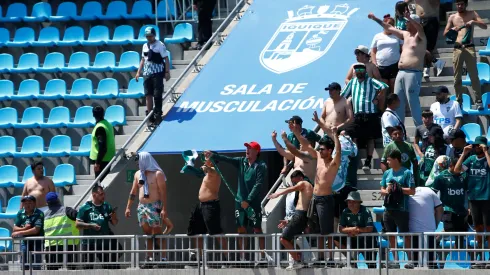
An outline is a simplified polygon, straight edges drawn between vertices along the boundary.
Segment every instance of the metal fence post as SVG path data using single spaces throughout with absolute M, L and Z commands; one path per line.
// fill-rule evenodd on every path
M 198 274 L 200 275 L 201 273 L 200 258 L 200 249 L 198 248 L 197 247 L 196 252 L 197 266 L 198 270 Z
M 135 260 L 135 253 L 130 253 L 131 263 L 130 268 L 132 268 L 132 269 L 136 267 Z M 133 251 L 137 249 L 135 243 L 136 235 L 134 235 L 131 239 L 131 250 L 133 250 Z
M 139 237 L 140 236 L 136 235 L 134 237 L 134 245 L 136 250 L 139 250 Z M 139 254 L 141 253 L 137 252 L 139 253 L 135 253 L 135 268 L 138 267 L 139 267 Z
M 28 249 L 29 247 L 27 244 L 26 247 L 28 254 L 29 271 L 29 273 L 31 275 L 33 274 L 32 257 L 32 251 L 31 251 Z
M 379 273 L 379 275 L 383 274 L 382 273 L 381 259 L 382 251 L 382 246 L 380 241 L 380 243 L 378 249 L 377 265 Z M 381 236 L 379 237 L 380 239 L 381 240 Z M 374 250 L 372 253 L 374 254 Z
M 63 256 L 63 269 L 67 269 L 67 259 L 68 255 L 64 253 Z M 67 241 L 69 241 L 65 238 L 64 240 L 63 238 L 63 249 L 64 251 L 68 251 L 67 248 Z M 56 255 L 55 257 L 57 258 Z M 47 257 L 50 258 L 52 257 Z
M 202 265 L 203 271 L 203 275 L 206 275 L 207 258 L 207 250 L 205 249 L 203 249 L 203 267 Z
M 351 254 L 350 250 L 349 251 L 348 250 L 346 254 L 347 256 L 347 268 L 351 268 Z M 351 237 L 349 236 L 347 236 L 347 249 L 351 249 Z M 333 252 L 332 253 L 333 255 Z
M 388 275 L 389 273 L 389 256 L 390 244 L 388 240 L 388 247 L 386 249 L 386 256 L 385 254 L 386 260 L 385 258 L 386 264 L 386 274 Z M 388 239 L 389 241 L 389 236 L 387 237 Z

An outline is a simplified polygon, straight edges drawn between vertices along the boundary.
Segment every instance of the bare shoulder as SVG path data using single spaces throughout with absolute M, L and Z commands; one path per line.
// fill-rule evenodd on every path
M 479 15 L 476 11 L 472 11 L 473 19 L 477 19 L 479 16 Z
M 160 179 L 166 180 L 165 174 L 161 171 L 159 170 L 157 171 L 156 172 L 156 177 Z
M 134 179 L 135 178 L 139 179 L 140 178 L 140 174 L 141 174 L 140 170 L 137 170 L 134 175 Z

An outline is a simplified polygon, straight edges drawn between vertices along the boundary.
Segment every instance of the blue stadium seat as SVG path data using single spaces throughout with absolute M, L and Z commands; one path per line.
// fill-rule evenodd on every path
M 94 109 L 90 106 L 85 106 L 78 108 L 75 114 L 74 120 L 68 124 L 68 128 L 84 128 L 91 127 L 95 125 L 95 119 L 93 116 L 92 109 Z
M 37 2 L 33 7 L 31 14 L 31 16 L 27 16 L 23 18 L 23 21 L 28 22 L 39 22 L 48 21 L 50 16 L 52 15 L 52 11 L 51 6 L 48 2 Z
M 52 138 L 49 145 L 48 150 L 43 152 L 42 156 L 45 157 L 65 157 L 69 156 L 72 148 L 72 141 L 70 137 L 66 135 L 57 135 Z
M 39 58 L 37 54 L 33 53 L 24 53 L 24 54 L 20 56 L 19 61 L 17 65 L 17 67 L 10 69 L 10 73 L 31 73 L 36 71 L 36 70 L 39 66 Z
M 176 18 L 176 11 L 174 3 L 174 0 L 163 0 L 161 1 L 160 1 L 157 7 L 157 15 L 159 20 L 169 20 L 175 18 Z M 153 14 L 152 19 L 156 18 Z
M 44 141 L 42 137 L 38 136 L 27 136 L 23 141 L 23 143 L 20 152 L 14 152 L 14 157 L 17 158 L 28 158 L 41 157 L 44 151 Z
M 16 150 L 16 141 L 14 137 L 10 136 L 1 136 L 0 139 L 0 158 L 14 157 L 13 156 L 13 152 L 17 151 Z
M 51 47 L 55 45 L 60 39 L 60 34 L 58 28 L 54 27 L 48 27 L 41 29 L 38 40 L 31 43 L 32 46 L 47 47 Z
M 63 99 L 67 93 L 66 88 L 66 83 L 64 80 L 60 79 L 50 79 L 46 84 L 45 88 L 44 93 L 38 96 L 38 99 L 43 100 L 52 100 Z
M 488 83 L 490 83 L 490 68 L 489 64 L 480 62 L 477 63 L 477 68 L 478 76 L 480 80 L 480 84 L 482 85 Z M 471 80 L 468 74 L 465 79 L 462 80 L 462 84 L 467 86 L 471 85 Z
M 0 47 L 5 45 L 6 43 L 10 41 L 10 33 L 8 29 L 4 28 L 0 28 Z
M 482 111 L 477 111 L 478 113 L 478 115 L 490 115 L 490 93 L 487 92 L 482 95 L 482 101 L 484 110 Z
M 79 26 L 71 26 L 66 29 L 64 33 L 63 39 L 61 41 L 57 41 L 56 44 L 58 46 L 77 46 L 81 44 L 81 42 L 85 40 L 84 35 L 84 29 Z
M 144 89 L 143 85 L 144 79 L 143 77 L 140 77 L 138 83 L 135 78 L 131 79 L 128 85 L 128 88 L 126 93 L 120 93 L 119 96 L 121 98 L 140 98 L 144 96 Z
M 128 13 L 127 12 L 127 6 L 125 2 L 121 1 L 111 1 L 108 6 L 105 14 L 100 17 L 101 20 L 119 20 L 127 17 Z
M 8 203 L 7 208 L 5 213 L 0 213 L 0 219 L 11 219 L 15 218 L 18 212 L 21 207 L 21 196 L 15 196 L 10 198 Z
M 72 150 L 70 154 L 72 156 L 89 156 L 91 148 L 92 137 L 91 134 L 86 134 L 88 135 L 83 136 L 81 140 L 80 145 L 78 150 Z
M 148 1 L 144 0 L 145 1 L 138 1 L 134 2 L 131 13 L 126 16 L 126 19 L 151 19 L 153 14 L 153 12 L 152 3 Z
M 8 80 L 0 80 L 0 100 L 10 100 L 11 96 L 15 95 L 14 94 L 14 85 L 12 81 Z
M 68 107 L 59 106 L 52 109 L 51 110 L 48 119 L 46 123 L 41 124 L 41 128 L 60 128 L 67 127 L 67 126 L 70 122 L 70 113 Z
M 471 258 L 468 254 L 467 252 L 461 251 L 460 252 L 452 251 L 447 256 L 446 261 L 444 265 L 444 269 L 469 269 L 471 264 L 470 265 Z
M 383 214 L 385 210 L 385 207 L 383 206 L 379 207 L 373 207 L 373 213 L 380 215 L 384 215 Z
M 126 25 L 121 25 L 115 28 L 113 39 L 107 41 L 107 45 L 123 45 L 130 44 L 134 39 L 134 30 L 132 26 Z
M 64 187 L 74 185 L 76 185 L 75 171 L 74 167 L 70 164 L 61 164 L 56 167 L 53 176 L 52 180 L 53 180 L 55 187 Z
M 70 94 L 65 95 L 64 99 L 73 100 L 79 100 L 88 99 L 92 96 L 93 92 L 93 85 L 91 80 L 86 78 L 79 78 L 81 79 L 77 79 L 73 82 L 72 87 Z
M 27 15 L 27 7 L 22 3 L 14 3 L 10 4 L 7 10 L 6 15 L 2 20 L 4 22 L 21 22 Z
M 16 123 L 17 125 L 18 117 L 17 111 L 15 108 L 8 107 L 0 109 L 0 129 L 4 129 L 13 128 Z
M 140 63 L 141 58 L 139 53 L 132 51 L 127 51 L 129 52 L 125 52 L 121 55 L 120 60 L 118 66 L 114 67 L 113 70 L 115 72 L 126 72 L 137 71 L 138 68 Z
M 55 22 L 63 22 L 68 21 L 74 19 L 77 15 L 77 8 L 74 2 L 63 2 L 59 4 L 56 15 L 54 16 L 50 16 L 49 20 Z
M 5 240 L 0 240 L 0 251 L 3 252 L 8 252 L 12 250 L 12 242 L 11 240 L 3 239 Z M 11 234 L 11 232 L 6 228 L 0 228 L 0 238 L 10 238 Z
M 177 25 L 176 24 L 173 34 L 174 35 L 170 38 L 165 38 L 164 41 L 167 44 L 176 44 L 188 42 L 192 42 L 194 39 L 194 34 L 192 25 L 189 23 L 181 23 Z
M 1 68 L 0 69 L 0 73 L 8 73 L 13 69 L 14 65 L 14 63 L 12 55 L 8 54 L 0 54 L 0 64 L 2 64 Z
M 160 32 L 158 27 L 154 25 L 146 25 L 142 26 L 138 35 L 138 38 L 130 42 L 133 44 L 137 45 L 141 45 L 147 43 L 147 40 L 145 34 L 145 29 L 148 27 L 152 27 L 155 29 L 156 33 L 156 39 L 160 40 L 159 37 Z
M 37 99 L 40 93 L 40 88 L 39 83 L 37 80 L 33 79 L 26 79 L 20 83 L 18 93 L 10 98 L 13 100 L 30 100 Z
M 490 38 L 488 41 L 487 39 L 487 44 L 485 49 L 479 50 L 479 55 L 482 56 L 490 56 Z
M 67 67 L 62 68 L 61 72 L 69 72 L 67 73 L 74 72 L 86 72 L 88 67 L 90 66 L 90 61 L 88 53 L 84 52 L 74 52 L 70 57 L 70 59 Z
M 478 114 L 478 111 L 476 110 L 471 109 L 471 99 L 469 95 L 467 94 L 462 94 L 463 99 L 462 112 L 463 114 L 476 115 Z M 456 101 L 456 97 L 457 96 L 453 95 L 449 97 L 451 100 Z
M 91 96 L 91 99 L 114 99 L 118 97 L 119 92 L 118 81 L 113 78 L 105 78 L 100 81 L 97 88 L 97 92 Z
M 169 64 L 170 62 L 169 66 L 170 64 L 170 69 L 173 69 L 174 67 L 172 61 L 172 57 L 171 52 L 167 50 L 167 55 L 169 59 Z
M 74 17 L 73 19 L 77 21 L 86 21 L 95 20 L 101 17 L 102 15 L 102 7 L 100 3 L 95 1 L 89 1 L 84 4 L 81 14 Z
M 117 105 L 111 105 L 113 106 L 109 106 L 105 112 L 105 119 L 114 126 L 121 125 L 126 125 L 126 119 L 125 110 L 123 106 Z
M 480 125 L 476 123 L 467 123 L 462 126 L 461 129 L 466 135 L 466 140 L 469 144 L 473 144 L 474 141 L 477 136 L 481 136 L 482 135 L 482 131 Z
M 113 70 L 111 69 L 115 67 L 116 61 L 114 53 L 107 51 L 102 51 L 97 54 L 94 61 L 93 65 L 88 68 L 88 71 L 97 72 L 108 72 Z
M 44 113 L 42 109 L 38 107 L 30 107 L 26 109 L 25 108 L 21 122 L 14 125 L 14 128 L 36 128 L 40 127 L 40 125 L 44 123 Z
M 61 72 L 62 68 L 66 67 L 65 66 L 65 62 L 64 55 L 61 53 L 57 52 L 53 52 L 46 55 L 44 62 L 42 67 L 37 68 L 36 72 L 46 73 L 50 73 Z
M 13 41 L 6 42 L 4 46 L 11 47 L 27 47 L 31 45 L 31 43 L 35 41 L 35 33 L 33 29 L 28 27 L 23 27 L 16 30 Z
M 89 35 L 87 40 L 81 41 L 81 45 L 86 46 L 100 46 L 105 45 L 108 40 L 110 40 L 109 35 L 109 30 L 107 26 L 102 25 L 98 25 L 91 28 L 89 32 Z

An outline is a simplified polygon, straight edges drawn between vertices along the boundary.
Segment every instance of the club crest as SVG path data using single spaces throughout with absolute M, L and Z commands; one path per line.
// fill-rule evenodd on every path
M 360 9 L 356 8 L 349 10 L 350 6 L 346 3 L 337 5 L 329 12 L 330 6 L 326 5 L 320 6 L 317 9 L 316 6 L 306 5 L 296 11 L 288 11 L 288 18 L 279 27 L 262 51 L 260 57 L 260 61 L 263 67 L 277 74 L 288 72 L 312 63 L 324 55 L 330 48 L 348 22 L 348 18 Z

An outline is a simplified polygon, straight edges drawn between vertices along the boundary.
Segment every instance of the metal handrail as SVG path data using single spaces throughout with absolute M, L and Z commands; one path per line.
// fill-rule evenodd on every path
M 175 88 L 185 76 L 189 71 L 190 69 L 194 67 L 197 61 L 206 50 L 204 50 L 214 42 L 212 42 L 218 35 L 218 33 L 222 31 L 234 15 L 245 2 L 245 0 L 240 0 L 235 7 L 220 25 L 211 37 L 193 59 L 167 91 L 166 91 L 162 97 L 162 102 L 172 93 Z M 77 201 L 73 207 L 78 208 L 82 202 L 86 197 L 90 191 L 97 183 L 102 177 L 105 173 L 109 172 L 110 168 L 120 154 L 125 151 L 126 148 L 130 143 L 139 133 L 141 129 L 145 126 L 147 122 L 153 114 L 153 110 L 149 112 L 149 113 L 133 133 L 123 145 L 116 153 L 114 157 L 110 161 L 107 166 L 103 169 L 99 175 L 83 194 Z

